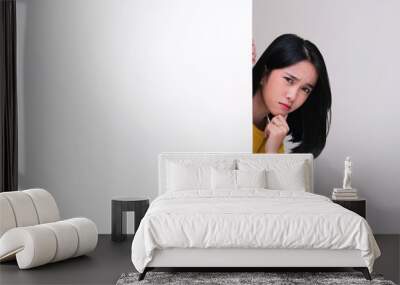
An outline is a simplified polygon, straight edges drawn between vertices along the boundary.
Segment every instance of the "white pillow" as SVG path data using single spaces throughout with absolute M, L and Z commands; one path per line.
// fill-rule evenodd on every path
M 169 162 L 168 166 L 167 191 L 178 191 L 198 189 L 211 189 L 211 166 L 200 166 L 186 165 Z
M 212 168 L 211 173 L 211 189 L 215 190 L 224 189 L 230 189 L 235 190 L 243 188 L 267 188 L 267 178 L 265 169 L 261 170 L 240 170 L 218 169 Z
M 260 170 L 236 170 L 237 178 L 237 188 L 267 188 L 267 171 L 264 169 Z
M 236 170 L 228 169 L 218 169 L 212 168 L 211 173 L 211 189 L 215 190 L 220 189 L 236 189 Z
M 306 167 L 305 163 L 296 164 L 289 168 L 279 169 L 272 169 L 267 172 L 268 189 L 279 190 L 304 191 L 308 188 L 308 183 L 306 177 Z
M 299 161 L 281 160 L 278 158 L 258 158 L 254 159 L 238 159 L 238 166 L 239 170 L 243 170 L 266 169 L 267 173 L 267 188 L 274 190 L 283 190 L 306 191 L 310 191 L 311 187 L 311 181 L 309 181 L 310 169 L 308 168 L 309 164 L 305 161 Z

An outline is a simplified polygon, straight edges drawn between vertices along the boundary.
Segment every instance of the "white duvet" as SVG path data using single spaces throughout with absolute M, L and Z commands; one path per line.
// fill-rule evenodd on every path
M 132 261 L 136 269 L 141 273 L 152 258 L 154 249 L 175 248 L 275 248 L 328 249 L 359 249 L 367 267 L 371 273 L 374 261 L 379 256 L 380 252 L 368 223 L 360 216 L 332 202 L 326 197 L 301 191 L 283 191 L 259 189 L 242 189 L 237 191 L 182 191 L 163 194 L 154 200 L 142 221 L 135 235 L 132 245 Z

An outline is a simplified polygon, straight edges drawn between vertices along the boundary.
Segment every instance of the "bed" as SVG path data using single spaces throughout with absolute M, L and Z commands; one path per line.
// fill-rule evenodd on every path
M 329 198 L 314 193 L 313 184 L 313 158 L 311 154 L 259 154 L 237 153 L 164 153 L 159 155 L 159 195 L 152 203 L 135 234 L 132 246 L 132 262 L 140 274 L 139 279 L 143 279 L 147 271 L 155 268 L 164 267 L 222 267 L 236 268 L 242 271 L 246 268 L 295 267 L 351 267 L 363 272 L 365 278 L 370 280 L 374 261 L 381 254 L 366 219 L 332 202 Z

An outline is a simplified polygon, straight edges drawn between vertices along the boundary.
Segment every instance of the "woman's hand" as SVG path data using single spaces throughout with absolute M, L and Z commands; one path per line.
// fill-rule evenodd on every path
M 289 127 L 286 121 L 287 115 L 285 117 L 281 115 L 274 116 L 270 123 L 267 124 L 265 129 L 264 131 L 267 139 L 265 147 L 266 147 L 266 153 L 277 153 L 285 138 L 289 131 Z

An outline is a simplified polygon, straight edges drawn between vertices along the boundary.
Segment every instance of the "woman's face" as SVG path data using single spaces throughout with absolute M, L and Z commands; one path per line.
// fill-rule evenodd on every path
M 307 99 L 316 84 L 318 77 L 316 69 L 309 61 L 304 60 L 292 65 L 284 68 L 272 70 L 269 74 L 265 76 L 262 80 L 261 94 L 268 110 L 268 111 L 274 115 L 280 114 L 284 116 L 302 106 Z

